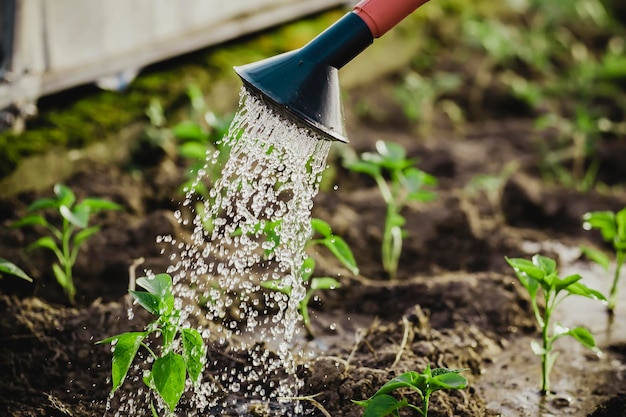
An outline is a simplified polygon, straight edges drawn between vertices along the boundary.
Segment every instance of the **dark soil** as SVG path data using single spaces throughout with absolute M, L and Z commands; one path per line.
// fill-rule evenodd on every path
M 409 370 L 421 371 L 427 366 L 465 368 L 470 384 L 466 390 L 434 394 L 430 416 L 626 416 L 626 333 L 623 326 L 626 300 L 620 301 L 610 337 L 603 330 L 607 317 L 602 306 L 585 310 L 589 323 L 570 323 L 568 315 L 559 318 L 566 325 L 587 325 L 595 331 L 604 354 L 600 359 L 579 348 L 573 340 L 564 340 L 553 380 L 555 394 L 544 398 L 538 394 L 539 359 L 531 353 L 527 341 L 538 336 L 528 298 L 504 261 L 504 257 L 528 257 L 537 252 L 560 259 L 562 269 L 587 265 L 565 254 L 582 244 L 602 246 L 599 235 L 581 229 L 581 216 L 588 211 L 626 207 L 626 194 L 622 188 L 582 193 L 543 182 L 536 172 L 537 156 L 531 144 L 532 120 L 509 119 L 469 123 L 461 133 L 442 123 L 426 140 L 412 133 L 407 123 L 366 123 L 350 113 L 347 124 L 355 151 L 371 150 L 378 139 L 400 142 L 419 162 L 417 166 L 440 179 L 437 201 L 409 206 L 405 212 L 408 231 L 397 281 L 388 281 L 380 265 L 380 247 L 385 207 L 372 181 L 345 170 L 340 163 L 341 144 L 336 144 L 328 160 L 335 174 L 330 189 L 319 192 L 312 214 L 326 221 L 352 246 L 362 274 L 353 278 L 325 253 L 315 254 L 321 272 L 342 277 L 342 287 L 322 294 L 312 307 L 315 341 L 298 341 L 318 353 L 311 363 L 302 363 L 303 395 L 316 395 L 315 400 L 333 417 L 360 416 L 363 411 L 349 400 L 367 398 L 392 377 Z M 49 254 L 36 251 L 26 254 L 23 249 L 38 237 L 34 230 L 9 228 L 10 223 L 24 214 L 26 205 L 45 194 L 28 193 L 0 201 L 0 254 L 24 268 L 36 281 L 33 285 L 5 276 L 0 282 L 0 416 L 82 416 L 109 415 L 104 408 L 110 387 L 110 350 L 93 342 L 119 332 L 141 329 L 148 318 L 142 315 L 127 321 L 129 269 L 139 257 L 145 260 L 136 270 L 164 271 L 169 261 L 155 241 L 157 235 L 186 233 L 172 216 L 182 197 L 176 191 L 184 176 L 183 162 L 164 156 L 158 163 L 137 172 L 130 165 L 102 166 L 96 161 L 78 169 L 66 184 L 81 196 L 105 197 L 126 207 L 124 212 L 108 212 L 95 219 L 104 229 L 89 241 L 74 268 L 79 298 L 75 306 L 68 306 L 52 275 Z M 498 175 L 506 167 L 513 167 L 491 194 L 471 186 L 471 179 L 480 174 Z M 250 402 L 246 409 L 214 411 L 223 415 L 281 415 L 280 407 Z M 228 347 L 209 342 L 211 359 L 228 361 Z M 351 99 L 378 101 L 376 89 L 351 92 Z M 309 415 L 321 416 L 322 410 L 303 400 Z M 617 152 L 626 155 L 624 143 L 617 150 L 597 152 L 610 158 Z M 610 280 L 601 278 L 594 287 L 606 292 Z M 400 111 L 391 106 L 386 110 L 392 118 Z M 187 415 L 183 403 L 179 415 Z

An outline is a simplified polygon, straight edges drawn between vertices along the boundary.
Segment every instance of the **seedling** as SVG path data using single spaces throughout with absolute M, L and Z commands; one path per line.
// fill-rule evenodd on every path
M 595 229 L 599 229 L 604 240 L 611 243 L 615 252 L 616 258 L 616 265 L 613 280 L 609 294 L 607 308 L 610 314 L 614 313 L 618 297 L 618 283 L 622 266 L 626 258 L 626 208 L 625 208 L 616 213 L 609 211 L 599 211 L 586 213 L 583 217 L 584 222 L 583 226 L 586 230 Z M 607 269 L 609 266 L 609 260 L 607 256 L 600 252 L 596 252 L 586 249 L 586 254 L 595 262 Z
M 455 369 L 441 368 L 431 369 L 429 364 L 422 374 L 413 371 L 404 373 L 385 384 L 369 399 L 360 401 L 352 400 L 355 404 L 365 407 L 363 417 L 371 417 L 400 416 L 399 409 L 408 408 L 417 411 L 421 416 L 427 417 L 430 397 L 434 392 L 442 390 L 463 389 L 467 387 L 467 379 L 459 374 L 467 369 Z M 407 398 L 403 397 L 399 400 L 388 394 L 393 391 L 404 389 L 417 393 L 422 401 L 421 407 L 410 403 Z
M 346 242 L 340 237 L 333 234 L 330 225 L 325 221 L 318 219 L 311 219 L 311 226 L 313 232 L 311 238 L 307 241 L 306 248 L 310 248 L 319 245 L 325 246 L 339 261 L 355 275 L 359 273 L 352 251 Z M 305 296 L 299 303 L 298 309 L 302 317 L 307 333 L 310 338 L 314 337 L 310 322 L 310 317 L 308 307 L 310 301 L 314 293 L 319 290 L 331 290 L 342 286 L 337 279 L 330 277 L 313 277 L 316 265 L 314 258 L 308 256 L 304 261 L 301 268 L 301 279 L 307 288 Z M 280 238 L 277 232 L 281 222 L 267 222 L 264 231 L 271 245 L 266 245 L 266 257 L 270 255 L 278 244 Z M 291 297 L 292 287 L 284 284 L 281 280 L 270 280 L 262 283 L 263 288 L 281 292 Z
M 115 392 L 123 383 L 140 347 L 144 348 L 153 359 L 151 369 L 144 370 L 143 381 L 151 391 L 157 394 L 167 407 L 170 414 L 174 411 L 185 389 L 187 378 L 194 384 L 199 384 L 205 362 L 206 348 L 199 332 L 195 329 L 182 327 L 180 310 L 175 305 L 175 299 L 172 289 L 172 278 L 167 274 L 158 274 L 152 278 L 144 277 L 138 278 L 136 284 L 148 291 L 129 291 L 136 301 L 146 310 L 157 317 L 155 321 L 148 324 L 143 332 L 125 332 L 96 343 L 112 343 L 112 386 L 111 393 Z M 162 343 L 158 354 L 146 343 L 147 337 L 153 334 L 161 337 Z M 151 408 L 153 416 L 157 415 L 156 409 L 151 401 Z
M 529 293 L 535 318 L 541 329 L 542 339 L 541 345 L 535 341 L 531 341 L 531 348 L 536 355 L 541 356 L 542 366 L 541 393 L 546 394 L 550 393 L 550 373 L 558 356 L 558 352 L 554 351 L 554 342 L 564 336 L 571 336 L 585 347 L 590 349 L 598 354 L 599 350 L 596 346 L 594 338 L 590 331 L 583 327 L 578 327 L 570 329 L 556 322 L 552 329 L 550 321 L 557 306 L 568 296 L 577 295 L 592 299 L 606 301 L 604 295 L 599 292 L 589 288 L 579 281 L 583 278 L 578 274 L 570 275 L 564 278 L 559 278 L 555 260 L 539 255 L 534 255 L 531 261 L 520 258 L 506 258 L 520 282 Z M 541 292 L 545 306 L 540 310 L 538 296 Z
M 382 261 L 384 269 L 392 280 L 396 278 L 403 240 L 407 233 L 404 229 L 405 219 L 401 213 L 405 206 L 412 201 L 424 202 L 433 200 L 436 194 L 423 188 L 437 185 L 437 180 L 432 176 L 414 167 L 415 161 L 407 158 L 405 149 L 399 144 L 379 140 L 375 143 L 377 152 L 367 152 L 362 154 L 359 160 L 346 162 L 347 168 L 353 171 L 368 174 L 374 178 L 387 206 L 382 245 Z
M 54 253 L 58 261 L 51 266 L 56 279 L 63 289 L 70 303 L 74 304 L 76 291 L 73 279 L 73 273 L 72 269 L 76 261 L 80 248 L 89 238 L 100 230 L 100 226 L 89 226 L 90 215 L 105 210 L 121 210 L 122 206 L 106 200 L 94 198 L 86 198 L 79 202 L 71 189 L 61 184 L 56 184 L 54 188 L 55 198 L 42 198 L 32 203 L 27 209 L 28 215 L 12 224 L 12 227 L 41 226 L 48 231 L 49 235 L 40 238 L 28 246 L 28 250 L 39 248 L 48 249 Z M 55 210 L 61 217 L 61 227 L 56 226 L 43 215 L 34 212 L 43 212 L 48 210 Z
M 0 258 L 0 278 L 2 278 L 3 274 L 7 274 L 12 275 L 27 281 L 32 282 L 32 278 L 27 275 L 24 271 L 14 264 L 6 260 L 7 259 Z

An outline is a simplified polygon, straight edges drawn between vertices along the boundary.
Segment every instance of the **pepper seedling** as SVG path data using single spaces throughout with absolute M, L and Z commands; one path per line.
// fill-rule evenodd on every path
M 158 274 L 152 278 L 142 277 L 137 279 L 136 284 L 148 291 L 129 291 L 138 304 L 158 318 L 146 326 L 144 331 L 122 333 L 97 342 L 97 344 L 108 343 L 112 344 L 112 386 L 111 393 L 115 392 L 123 383 L 140 347 L 144 348 L 154 360 L 150 370 L 144 370 L 143 381 L 152 392 L 156 392 L 172 414 L 185 389 L 187 376 L 194 385 L 199 383 L 205 363 L 206 349 L 201 334 L 195 329 L 182 327 L 180 311 L 175 305 L 175 298 L 173 294 L 171 277 L 167 274 Z M 160 336 L 162 341 L 159 355 L 145 342 L 152 334 Z M 151 402 L 152 413 L 156 416 L 156 409 Z
M 436 196 L 434 192 L 423 189 L 437 184 L 436 178 L 414 167 L 415 161 L 407 158 L 405 149 L 399 144 L 378 140 L 376 144 L 376 152 L 367 152 L 362 154 L 359 160 L 346 162 L 346 166 L 349 170 L 367 174 L 374 178 L 378 187 L 387 206 L 382 245 L 382 261 L 384 269 L 392 280 L 396 278 L 403 240 L 407 233 L 404 227 L 406 221 L 401 213 L 404 207 L 411 201 L 425 202 L 433 200 Z
M 620 277 L 621 269 L 626 259 L 626 208 L 625 208 L 616 213 L 609 211 L 599 211 L 586 213 L 583 217 L 583 228 L 587 230 L 594 229 L 600 230 L 602 236 L 605 241 L 611 243 L 615 252 L 616 258 L 616 265 L 607 305 L 607 308 L 610 314 L 614 313 L 618 297 L 618 282 Z M 610 261 L 604 253 L 587 248 L 582 249 L 590 259 L 608 270 Z
M 311 219 L 312 236 L 306 243 L 305 248 L 310 248 L 317 245 L 325 246 L 341 263 L 355 275 L 359 274 L 359 270 L 352 252 L 345 240 L 333 233 L 329 224 L 321 219 Z M 313 277 L 316 265 L 314 258 L 308 256 L 303 262 L 300 275 L 303 282 L 307 287 L 305 297 L 299 302 L 298 309 L 302 317 L 307 333 L 310 338 L 314 337 L 310 322 L 310 317 L 308 307 L 310 301 L 314 293 L 319 290 L 331 290 L 341 286 L 340 282 L 332 277 Z M 265 254 L 267 257 L 279 243 L 280 235 L 277 230 L 280 226 L 280 222 L 266 222 L 263 230 L 270 244 L 266 245 Z M 280 280 L 268 280 L 261 284 L 264 288 L 281 292 L 290 297 L 292 290 L 291 286 L 286 285 Z
M 467 379 L 459 374 L 468 369 L 459 369 L 437 368 L 431 370 L 429 364 L 422 374 L 412 371 L 406 372 L 384 384 L 373 396 L 366 400 L 351 400 L 356 404 L 365 408 L 363 417 L 371 417 L 400 416 L 399 409 L 406 408 L 416 410 L 422 417 L 427 417 L 428 413 L 430 397 L 433 393 L 442 390 L 463 389 L 467 387 Z M 421 407 L 410 403 L 407 398 L 403 397 L 399 400 L 389 394 L 391 391 L 406 389 L 417 393 L 422 401 Z
M 63 289 L 71 304 L 75 303 L 76 290 L 73 279 L 73 267 L 76 261 L 80 248 L 89 238 L 100 230 L 100 226 L 89 226 L 90 215 L 103 210 L 122 210 L 122 206 L 107 200 L 95 198 L 86 198 L 79 202 L 71 189 L 61 184 L 56 184 L 54 188 L 55 198 L 44 198 L 37 200 L 28 206 L 27 212 L 31 213 L 13 223 L 11 227 L 41 226 L 48 231 L 49 235 L 40 238 L 28 246 L 28 250 L 39 248 L 48 249 L 54 253 L 58 262 L 52 265 L 54 276 Z M 63 220 L 59 228 L 49 221 L 43 214 L 35 213 L 51 209 L 56 210 Z
M 553 259 L 538 254 L 533 256 L 531 261 L 521 258 L 506 258 L 507 263 L 513 268 L 519 281 L 529 293 L 535 318 L 541 329 L 542 341 L 541 345 L 535 341 L 531 341 L 531 348 L 534 353 L 541 357 L 542 364 L 541 393 L 547 395 L 550 391 L 550 373 L 558 356 L 558 352 L 554 351 L 554 344 L 560 337 L 571 336 L 585 347 L 599 354 L 600 352 L 595 343 L 594 337 L 588 329 L 581 327 L 570 329 L 556 322 L 552 329 L 550 321 L 557 306 L 566 298 L 572 295 L 576 295 L 591 299 L 606 301 L 605 296 L 599 292 L 589 288 L 579 281 L 583 278 L 578 273 L 559 279 L 556 263 Z M 543 309 L 540 308 L 538 296 L 541 292 L 544 303 Z

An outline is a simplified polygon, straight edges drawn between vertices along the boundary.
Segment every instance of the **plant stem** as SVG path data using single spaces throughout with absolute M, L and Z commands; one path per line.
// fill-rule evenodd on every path
M 620 276 L 621 268 L 626 258 L 626 252 L 619 250 L 618 249 L 616 259 L 616 268 L 612 285 L 610 290 L 607 308 L 610 314 L 614 314 L 615 307 L 617 302 L 617 285 Z
M 70 225 L 68 221 L 64 219 L 62 239 L 63 263 L 64 271 L 66 279 L 66 285 L 64 288 L 65 291 L 71 304 L 75 304 L 75 295 L 76 291 L 73 283 L 72 270 L 73 265 L 72 264 L 70 242 L 71 235 L 74 228 Z
M 549 367 L 549 355 L 551 350 L 550 346 L 549 337 L 549 326 L 551 311 L 552 309 L 550 297 L 546 297 L 546 304 L 543 323 L 542 332 L 542 346 L 544 350 L 541 356 L 542 362 L 542 371 L 541 392 L 544 396 L 549 393 L 549 384 L 550 386 L 549 377 L 550 370 Z

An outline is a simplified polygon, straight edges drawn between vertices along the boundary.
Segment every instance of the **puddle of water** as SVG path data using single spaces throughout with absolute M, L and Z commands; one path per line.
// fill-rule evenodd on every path
M 305 295 L 300 270 L 306 255 L 304 247 L 310 233 L 311 210 L 331 143 L 308 129 L 300 127 L 265 105 L 261 100 L 243 90 L 240 108 L 224 141 L 231 151 L 220 177 L 212 187 L 209 201 L 204 201 L 204 213 L 194 213 L 194 202 L 198 198 L 191 192 L 175 215 L 182 225 L 193 225 L 194 231 L 190 242 L 178 241 L 176 237 L 164 237 L 160 240 L 172 244 L 171 265 L 168 271 L 174 278 L 176 292 L 186 320 L 192 316 L 203 324 L 200 330 L 205 340 L 212 344 L 212 348 L 233 360 L 207 362 L 212 377 L 193 390 L 190 401 L 193 409 L 185 415 L 207 415 L 206 410 L 237 408 L 237 399 L 272 401 L 284 397 L 296 397 L 301 384 L 296 375 L 296 365 L 292 350 L 294 335 L 300 330 L 297 306 Z M 120 408 L 114 416 L 139 415 L 149 408 L 145 393 L 124 393 Z M 262 290 L 262 283 L 271 280 L 279 280 L 292 289 L 290 298 L 279 292 Z M 263 231 L 263 226 L 280 221 L 280 227 L 275 230 L 278 237 L 272 244 Z M 207 156 L 207 164 L 216 163 L 219 154 Z M 292 415 L 299 413 L 297 402 L 292 407 Z M 205 227 L 210 218 L 213 227 Z M 200 182 L 205 171 L 200 171 Z

